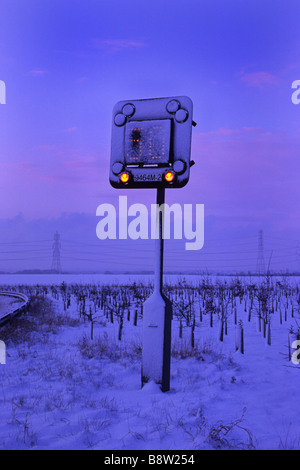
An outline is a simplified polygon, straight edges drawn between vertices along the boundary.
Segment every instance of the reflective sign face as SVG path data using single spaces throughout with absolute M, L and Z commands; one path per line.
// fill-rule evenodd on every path
M 124 101 L 117 103 L 113 112 L 112 143 L 110 177 L 110 182 L 114 188 L 155 188 L 159 187 L 174 188 L 183 187 L 189 180 L 192 119 L 192 101 L 186 97 L 177 97 L 175 98 L 165 98 L 146 100 Z
M 141 165 L 150 164 L 168 164 L 170 160 L 171 120 L 153 120 L 141 122 L 135 121 L 128 122 L 125 127 L 125 164 L 137 164 Z

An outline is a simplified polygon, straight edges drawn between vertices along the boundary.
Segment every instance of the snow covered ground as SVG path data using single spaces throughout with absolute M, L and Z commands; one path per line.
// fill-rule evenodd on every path
M 0 339 L 6 342 L 6 365 L 0 365 L 0 449 L 84 449 L 127 450 L 147 449 L 151 450 L 226 449 L 300 449 L 300 403 L 298 399 L 300 368 L 287 360 L 287 341 L 289 326 L 295 322 L 288 310 L 287 320 L 280 324 L 278 314 L 272 320 L 272 343 L 270 347 L 256 328 L 256 321 L 248 322 L 243 303 L 238 304 L 238 318 L 244 321 L 245 355 L 235 351 L 235 326 L 231 317 L 223 344 L 218 340 L 219 330 L 217 323 L 211 329 L 207 315 L 195 330 L 195 349 L 190 348 L 190 327 L 183 328 L 183 339 L 179 338 L 179 323 L 174 319 L 172 335 L 171 390 L 163 394 L 155 383 L 150 383 L 140 389 L 141 345 L 141 319 L 133 326 L 133 317 L 125 320 L 122 341 L 118 341 L 118 322 L 112 323 L 101 313 L 94 327 L 94 340 L 90 340 L 91 324 L 80 317 L 74 301 L 65 313 L 61 299 L 54 300 L 52 306 L 47 300 L 35 303 L 28 315 L 19 318 L 11 325 L 7 325 L 0 330 Z

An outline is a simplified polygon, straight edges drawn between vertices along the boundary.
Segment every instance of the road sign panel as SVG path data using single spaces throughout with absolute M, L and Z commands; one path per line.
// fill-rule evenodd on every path
M 189 179 L 192 125 L 193 103 L 188 97 L 184 97 L 149 99 L 144 100 L 121 101 L 116 104 L 113 111 L 112 140 L 110 182 L 114 188 L 180 188 L 186 185 Z

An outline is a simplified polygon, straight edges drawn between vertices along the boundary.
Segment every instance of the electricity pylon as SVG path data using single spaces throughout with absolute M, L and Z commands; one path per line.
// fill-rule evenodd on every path
M 258 245 L 258 253 L 256 269 L 257 273 L 260 275 L 265 273 L 265 268 L 264 249 L 263 234 L 263 230 L 260 230 L 259 232 Z
M 60 241 L 60 235 L 57 231 L 54 235 L 53 251 L 52 264 L 52 270 L 58 273 L 61 273 L 62 271 L 60 257 L 61 242 Z

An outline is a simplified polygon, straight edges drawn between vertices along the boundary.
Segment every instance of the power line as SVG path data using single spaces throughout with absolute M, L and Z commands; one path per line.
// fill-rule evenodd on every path
M 42 243 L 48 243 L 52 241 L 53 240 L 37 240 L 35 241 L 27 241 L 9 242 L 0 242 L 0 246 L 5 246 L 14 245 L 12 246 L 18 245 L 16 246 L 22 245 Z
M 152 262 L 153 244 L 155 240 L 110 240 L 111 244 L 107 242 L 94 244 L 73 240 L 61 239 L 59 233 L 55 233 L 52 248 L 52 269 L 57 272 L 61 272 L 61 260 L 66 262 L 97 263 L 100 268 L 103 263 L 106 269 L 111 266 L 135 266 L 140 268 Z M 264 258 L 271 250 L 264 250 L 264 241 L 263 232 L 259 231 L 257 259 L 255 267 L 255 249 L 253 243 L 245 240 L 253 240 L 253 236 L 241 239 L 240 243 L 230 240 L 235 245 L 231 250 L 228 241 L 213 249 L 204 247 L 201 251 L 187 251 L 182 248 L 182 244 L 192 240 L 170 240 L 166 244 L 166 251 L 167 255 L 165 261 L 166 265 L 175 269 L 193 269 L 197 268 L 202 270 L 209 268 L 221 270 L 227 268 L 243 270 L 255 270 L 261 273 L 265 271 Z M 1 255 L 17 255 L 9 258 L 1 257 L 3 262 L 31 261 L 47 259 L 46 253 L 51 255 L 50 240 L 38 240 L 34 241 L 28 241 L 0 243 L 0 247 L 8 247 L 0 252 Z M 299 264 L 300 254 L 300 247 L 280 244 L 282 246 L 272 249 L 272 258 L 271 267 L 285 264 L 289 266 L 295 266 L 295 262 Z M 49 243 L 48 247 L 40 245 Z M 41 256 L 35 257 L 39 252 Z M 23 253 L 25 256 L 17 257 Z M 178 241 L 178 246 L 173 245 Z M 209 242 L 214 240 L 209 238 Z M 144 242 L 146 246 L 141 246 Z M 134 263 L 132 260 L 134 253 Z M 148 245 L 151 241 L 152 246 Z

